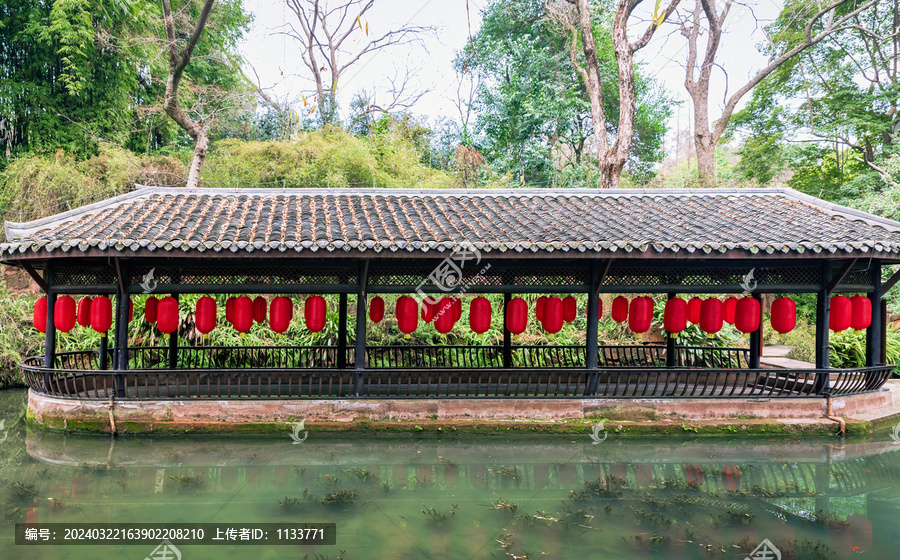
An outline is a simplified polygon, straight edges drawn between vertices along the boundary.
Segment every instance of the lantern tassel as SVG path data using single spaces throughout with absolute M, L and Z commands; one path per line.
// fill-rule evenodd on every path
M 748 339 L 750 338 L 751 334 L 752 333 L 744 333 L 743 336 L 743 338 Z
M 644 333 L 635 333 L 635 338 L 640 340 L 641 338 L 642 340 L 642 334 Z
M 411 335 L 409 334 L 405 334 L 404 337 L 406 339 L 410 339 L 411 337 Z
M 711 339 L 715 337 L 714 333 L 708 333 L 707 336 L 707 338 Z

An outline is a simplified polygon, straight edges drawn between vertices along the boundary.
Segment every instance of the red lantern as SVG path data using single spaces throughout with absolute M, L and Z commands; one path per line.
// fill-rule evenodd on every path
M 735 324 L 735 312 L 738 299 L 734 297 L 730 297 L 724 300 L 724 321 L 729 324 Z
M 686 301 L 680 298 L 674 298 L 667 300 L 664 310 L 664 328 L 672 338 L 676 337 L 678 333 L 682 332 L 687 326 L 688 312 L 688 305 Z
M 274 299 L 271 304 L 271 308 L 269 314 L 269 321 L 271 330 L 279 335 L 284 333 L 288 328 L 293 316 L 293 307 L 290 299 L 286 297 L 280 296 Z
M 611 316 L 615 322 L 624 323 L 628 318 L 629 308 L 629 304 L 628 299 L 623 296 L 618 296 L 613 299 L 611 312 Z
M 457 322 L 461 318 L 462 310 L 462 303 L 460 297 L 456 297 L 452 298 L 453 305 L 452 309 L 453 313 L 453 323 Z
M 641 296 L 631 301 L 628 313 L 629 327 L 636 335 L 639 339 L 643 333 L 649 330 L 651 325 L 654 305 L 652 299 L 646 296 Z
M 482 334 L 490 328 L 491 322 L 491 317 L 492 309 L 489 300 L 483 297 L 477 297 L 470 303 L 469 318 L 470 329 L 477 334 Z
M 688 319 L 691 323 L 698 324 L 700 320 L 701 308 L 703 300 L 699 297 L 692 297 L 688 302 Z
M 563 301 L 557 297 L 549 297 L 546 301 L 544 308 L 542 326 L 548 333 L 555 334 L 561 330 L 564 318 Z
M 196 304 L 195 317 L 195 322 L 197 330 L 205 337 L 215 328 L 217 320 L 217 308 L 215 300 L 211 297 L 205 296 L 199 299 Z
M 852 307 L 851 328 L 858 330 L 862 330 L 867 328 L 871 325 L 872 317 L 872 306 L 871 301 L 867 296 L 858 295 L 850 298 Z
M 384 318 L 385 310 L 385 302 L 380 296 L 376 296 L 371 300 L 369 308 L 369 317 L 372 322 L 378 323 Z
M 759 328 L 760 320 L 760 305 L 759 301 L 751 297 L 744 297 L 737 301 L 735 312 L 735 317 L 734 326 L 747 337 Z
M 311 332 L 316 333 L 320 331 L 324 328 L 326 320 L 326 302 L 323 296 L 315 295 L 307 298 L 305 303 L 304 310 L 305 322 L 307 327 Z
M 452 299 L 448 297 L 444 297 L 439 300 L 436 307 L 433 319 L 436 330 L 441 334 L 445 334 L 451 331 L 454 325 L 452 306 L 453 307 Z
M 506 328 L 512 334 L 521 334 L 526 329 L 528 321 L 528 306 L 524 299 L 516 297 L 511 299 L 507 305 L 506 316 Z
M 722 301 L 716 298 L 710 298 L 703 301 L 701 308 L 701 313 L 699 325 L 702 330 L 707 333 L 708 337 L 712 338 L 714 334 L 720 331 L 723 325 L 724 305 Z
M 770 322 L 773 329 L 780 334 L 785 334 L 793 330 L 796 324 L 796 304 L 791 298 L 783 297 L 775 300 L 772 304 Z
M 535 309 L 535 315 L 537 320 L 542 323 L 543 321 L 546 302 L 548 298 L 542 295 L 536 300 Z
M 172 297 L 165 297 L 159 301 L 158 308 L 157 327 L 164 334 L 168 335 L 176 332 L 180 321 L 179 316 L 179 310 L 178 301 Z
M 397 300 L 396 307 L 396 312 L 399 330 L 405 334 L 404 338 L 410 338 L 410 334 L 415 331 L 418 325 L 418 305 L 414 298 L 407 296 L 402 296 Z
M 38 331 L 43 333 L 46 332 L 47 320 L 47 297 L 41 297 L 35 301 L 33 313 L 33 325 Z
M 255 322 L 260 323 L 266 322 L 266 319 L 268 304 L 267 300 L 262 296 L 257 296 L 253 301 L 253 318 Z
M 110 299 L 105 296 L 99 296 L 92 301 L 91 306 L 91 327 L 103 336 L 108 332 L 112 325 L 112 305 Z
M 420 305 L 421 309 L 421 318 L 423 322 L 428 323 L 434 320 L 435 315 L 437 307 L 437 302 L 429 296 L 423 299 Z
M 133 300 L 129 299 L 129 307 L 128 322 L 130 323 L 133 319 L 134 309 Z
M 575 296 L 568 296 L 562 299 L 563 309 L 563 317 L 564 321 L 568 322 L 572 322 L 576 318 L 577 314 L 577 302 Z
M 76 303 L 72 297 L 66 296 L 62 296 L 57 299 L 55 303 L 54 314 L 54 323 L 56 330 L 65 333 L 69 332 L 76 325 Z
M 603 310 L 603 301 L 601 298 L 598 302 L 599 307 L 598 308 L 598 320 L 602 320 Z
M 82 327 L 90 327 L 90 317 L 91 297 L 84 297 L 78 302 L 78 306 L 76 316 L 76 322 Z
M 154 296 L 149 296 L 145 302 L 144 311 L 144 316 L 147 323 L 151 324 L 156 323 L 158 315 L 158 306 L 159 300 Z
M 232 296 L 232 297 L 227 298 L 226 302 L 225 315 L 226 320 L 229 324 L 234 325 L 234 305 L 237 298 Z
M 831 296 L 830 303 L 829 328 L 834 331 L 840 332 L 849 328 L 851 324 L 852 304 L 848 297 L 840 296 Z

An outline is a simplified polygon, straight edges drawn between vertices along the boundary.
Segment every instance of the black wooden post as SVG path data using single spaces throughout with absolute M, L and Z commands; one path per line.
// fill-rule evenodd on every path
M 882 314 L 882 292 L 881 285 L 882 273 L 880 261 L 872 260 L 872 280 L 873 290 L 869 294 L 872 311 L 871 323 L 866 332 L 866 366 L 875 366 L 881 363 L 882 350 L 881 346 L 882 342 L 882 332 L 885 318 Z
M 506 326 L 506 319 L 508 307 L 511 300 L 511 295 L 508 291 L 503 294 L 503 314 L 501 320 L 503 327 L 503 351 L 502 356 L 503 368 L 508 369 L 512 367 L 511 342 L 511 333 Z
M 586 355 L 585 364 L 588 371 L 588 384 L 586 388 L 586 395 L 593 395 L 596 391 L 599 376 L 598 367 L 598 343 L 600 303 L 599 288 L 600 262 L 594 260 L 591 264 L 590 277 L 590 290 L 588 294 L 586 341 Z
M 754 331 L 750 333 L 750 341 L 749 360 L 748 367 L 754 369 L 760 368 L 760 362 L 762 346 L 762 333 L 763 317 L 761 296 L 758 294 L 753 294 L 752 297 L 758 301 L 760 305 L 760 320 L 759 327 Z
M 115 349 L 115 370 L 120 371 L 127 370 L 129 359 L 128 353 L 129 315 L 129 305 L 130 297 L 127 291 L 127 286 L 120 285 L 117 292 L 116 303 L 116 323 L 114 349 Z M 116 373 L 115 378 L 116 394 L 120 396 L 124 396 L 125 390 L 125 384 L 124 375 Z M 127 272 L 123 271 L 122 278 L 128 278 Z
M 666 336 L 666 367 L 671 368 L 677 366 L 677 353 L 676 344 L 677 338 L 672 336 L 667 331 Z M 677 294 L 669 292 L 668 295 L 669 300 L 676 298 Z
M 108 338 L 105 334 L 100 338 L 99 355 L 99 363 L 98 370 L 106 370 L 108 362 Z
M 178 368 L 178 356 L 179 330 L 178 327 L 169 335 L 168 354 L 168 368 L 173 370 Z M 179 294 L 172 294 L 173 299 L 177 302 L 179 301 Z M 180 319 L 179 321 L 179 327 L 180 325 Z
M 56 346 L 56 334 L 54 318 L 55 306 L 57 294 L 50 289 L 46 294 L 47 302 L 47 311 L 45 339 L 44 368 L 49 369 L 55 368 Z M 44 271 L 44 278 L 48 286 L 52 287 L 52 270 L 48 265 Z M 50 376 L 48 372 L 44 372 L 44 389 L 45 393 L 50 394 Z
M 347 349 L 347 294 L 342 292 L 339 296 L 339 320 L 338 329 L 337 366 L 340 369 L 345 369 L 347 364 L 347 357 L 346 353 Z
M 829 369 L 829 327 L 830 295 L 828 291 L 828 286 L 831 280 L 831 262 L 822 263 L 820 286 L 817 294 L 816 317 L 816 369 Z M 818 373 L 816 382 L 815 393 L 821 394 L 829 389 L 829 378 L 828 373 Z
M 367 288 L 369 261 L 367 258 L 359 265 L 356 320 L 355 358 L 354 369 L 353 394 L 360 395 L 364 381 L 366 357 L 367 300 Z

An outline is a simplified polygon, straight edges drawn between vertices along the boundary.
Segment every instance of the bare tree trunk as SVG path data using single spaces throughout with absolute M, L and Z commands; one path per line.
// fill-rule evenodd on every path
M 603 93 L 599 67 L 599 60 L 593 35 L 592 22 L 589 0 L 577 0 L 577 7 L 578 25 L 582 39 L 583 50 L 585 55 L 586 68 L 583 69 L 575 63 L 585 82 L 591 108 L 591 113 L 597 152 L 598 162 L 602 161 L 604 155 L 608 150 L 608 143 L 606 127 L 606 119 L 602 101 Z M 577 39 L 574 35 L 571 40 L 572 53 L 574 62 L 574 47 Z
M 190 166 L 186 187 L 191 188 L 199 185 L 201 169 L 207 153 L 209 141 L 204 120 L 194 121 L 183 109 L 178 102 L 178 89 L 183 73 L 189 62 L 193 51 L 204 29 L 213 4 L 215 0 L 205 0 L 197 23 L 181 55 L 178 54 L 177 42 L 169 0 L 162 0 L 165 27 L 167 36 L 169 56 L 169 73 L 166 83 L 166 88 L 163 107 L 166 113 L 183 129 L 191 136 L 195 143 L 194 153 Z

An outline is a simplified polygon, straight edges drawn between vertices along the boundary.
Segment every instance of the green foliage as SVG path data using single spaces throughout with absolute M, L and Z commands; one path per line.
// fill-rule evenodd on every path
M 829 337 L 830 363 L 831 367 L 844 368 L 862 367 L 866 365 L 866 330 L 859 331 L 850 329 L 840 332 L 831 332 Z M 890 326 L 887 331 L 886 359 L 888 364 L 900 364 L 900 331 Z
M 3 277 L 4 267 L 0 267 L 0 389 L 13 385 L 22 385 L 24 381 L 16 365 L 25 357 L 37 354 L 42 342 L 41 338 L 31 324 L 31 320 L 34 302 L 37 296 L 33 294 L 13 294 L 8 291 Z

